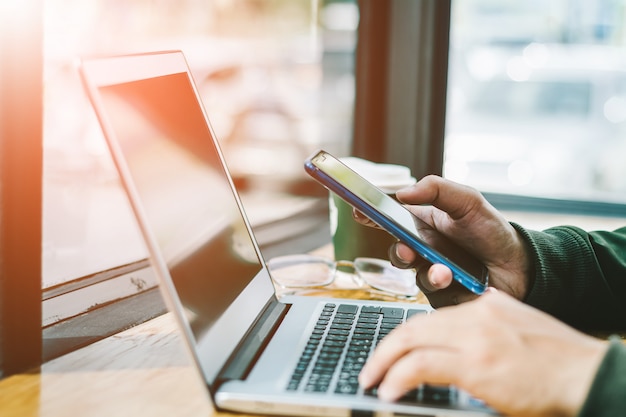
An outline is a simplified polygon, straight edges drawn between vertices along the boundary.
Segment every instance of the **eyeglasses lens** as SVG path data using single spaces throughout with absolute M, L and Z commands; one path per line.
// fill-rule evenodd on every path
M 267 263 L 272 279 L 279 285 L 283 287 L 312 287 L 329 285 L 333 281 L 335 272 L 335 263 L 324 258 L 305 255 L 288 255 L 279 257 L 273 258 Z
M 397 295 L 414 297 L 418 294 L 418 289 L 415 282 L 415 271 L 411 269 L 407 270 L 394 267 L 391 263 L 385 260 L 373 258 L 357 258 L 354 262 L 355 269 L 363 281 L 374 288 Z

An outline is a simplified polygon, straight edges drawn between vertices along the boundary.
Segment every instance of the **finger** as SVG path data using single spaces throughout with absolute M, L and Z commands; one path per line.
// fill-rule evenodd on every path
M 436 207 L 448 213 L 452 219 L 457 219 L 464 216 L 470 211 L 470 207 L 482 198 L 477 190 L 470 187 L 447 180 L 435 175 L 430 175 L 423 178 L 414 185 L 398 191 L 396 194 L 397 199 L 406 204 L 417 205 L 428 204 Z
M 379 226 L 368 217 L 356 209 L 353 209 L 352 214 L 353 219 L 357 222 L 364 225 L 371 227 L 380 228 Z
M 388 255 L 391 263 L 395 266 L 402 269 L 415 268 L 416 272 L 416 284 L 420 289 L 428 298 L 431 305 L 435 308 L 457 304 L 468 301 L 474 298 L 471 293 L 459 284 L 454 281 L 451 270 L 442 264 L 432 264 L 422 258 L 402 242 L 398 242 L 390 247 Z M 437 291 L 450 288 L 450 290 L 441 294 Z
M 378 397 L 386 401 L 396 401 L 404 394 L 422 384 L 447 385 L 456 384 L 459 379 L 459 373 L 467 369 L 461 364 L 462 359 L 456 350 L 441 348 L 425 348 L 411 351 L 405 355 L 392 365 L 384 376 L 378 388 Z
M 371 387 L 380 382 L 391 367 L 399 360 L 413 350 L 426 348 L 449 349 L 460 349 L 463 345 L 463 336 L 469 329 L 464 323 L 470 315 L 462 311 L 468 308 L 456 307 L 443 310 L 435 314 L 426 316 L 414 316 L 411 320 L 395 329 L 381 341 L 363 368 L 359 377 L 359 382 L 366 387 Z M 456 337 L 449 337 L 453 333 Z
M 433 285 L 432 284 L 429 278 L 429 272 L 428 272 L 430 268 L 427 267 L 417 270 L 416 275 L 416 284 L 419 288 L 425 295 L 429 295 L 435 293 L 440 289 Z
M 429 293 L 425 293 L 431 306 L 436 309 L 439 309 L 443 307 L 458 305 L 476 299 L 478 296 L 473 293 L 454 279 L 449 286 L 444 290 L 439 290 Z
M 485 291 L 485 294 L 494 294 L 498 292 L 498 290 L 494 287 L 487 287 Z
M 453 280 L 453 276 L 452 272 L 449 268 L 442 264 L 433 264 L 428 270 L 427 274 L 429 283 L 434 289 L 439 290 L 447 288 L 452 284 Z
M 414 317 L 410 326 L 406 324 L 396 328 L 379 343 L 373 353 L 367 361 L 359 374 L 359 383 L 366 388 L 374 386 L 380 382 L 390 367 L 400 358 L 409 353 L 413 346 L 411 339 L 415 337 L 411 332 L 425 322 L 425 317 Z
M 426 262 L 422 258 L 418 256 L 415 252 L 406 245 L 399 241 L 390 246 L 388 253 L 389 261 L 395 266 L 402 269 L 420 268 L 424 265 L 419 265 L 420 261 Z
M 441 290 L 448 288 L 453 283 L 453 278 L 451 270 L 442 264 L 433 264 L 426 268 L 419 269 L 416 278 L 416 283 L 425 294 L 429 294 Z

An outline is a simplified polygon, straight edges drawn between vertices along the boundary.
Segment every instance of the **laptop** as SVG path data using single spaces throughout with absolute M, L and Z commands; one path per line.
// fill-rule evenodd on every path
M 389 415 L 438 416 L 474 416 L 495 415 L 482 402 L 453 387 L 421 386 L 396 402 L 384 402 L 377 399 L 374 391 L 364 391 L 355 380 L 368 355 L 382 337 L 412 314 L 430 314 L 430 307 L 412 304 L 290 295 L 278 298 L 268 270 L 212 129 L 184 55 L 179 50 L 122 56 L 82 59 L 79 68 L 84 85 L 98 118 L 146 243 L 153 267 L 159 279 L 164 300 L 177 321 L 194 364 L 206 384 L 208 394 L 215 409 L 247 413 L 298 416 L 358 416 Z

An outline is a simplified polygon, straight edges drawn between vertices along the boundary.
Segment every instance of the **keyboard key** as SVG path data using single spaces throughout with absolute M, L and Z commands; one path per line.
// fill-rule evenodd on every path
M 337 310 L 337 313 L 345 313 L 356 314 L 358 310 L 358 306 L 356 305 L 340 304 Z
M 425 314 L 426 312 L 426 310 L 416 309 L 409 309 L 407 312 L 407 320 L 411 317 L 417 314 Z
M 396 308 L 384 307 L 381 310 L 382 313 L 384 318 L 398 318 L 402 319 L 404 316 L 404 309 L 400 308 Z
M 427 404 L 440 405 L 447 405 L 451 404 L 456 401 L 457 395 L 457 391 L 453 388 L 446 386 L 422 385 L 422 402 Z
M 349 383 L 345 382 L 345 383 L 340 382 L 339 384 L 338 382 L 335 392 L 341 394 L 355 394 L 358 390 L 358 383 L 354 384 Z

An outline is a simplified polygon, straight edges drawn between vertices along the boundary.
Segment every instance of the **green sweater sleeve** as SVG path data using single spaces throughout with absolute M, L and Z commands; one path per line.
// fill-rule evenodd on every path
M 516 224 L 512 224 L 526 240 L 535 266 L 533 281 L 525 302 L 551 314 L 574 327 L 587 330 L 626 330 L 626 227 L 610 232 L 603 231 L 587 232 L 575 227 L 561 226 L 548 229 L 541 232 L 527 230 Z M 609 417 L 626 415 L 626 345 L 617 337 L 612 337 L 609 348 L 596 374 L 590 390 L 578 417 Z
M 626 345 L 617 337 L 611 338 L 610 346 L 597 372 L 586 400 L 578 416 L 579 417 L 613 417 L 626 415 Z
M 516 224 L 512 224 L 524 238 L 532 255 L 535 267 L 534 272 L 533 283 L 525 301 L 529 304 L 551 314 L 576 328 L 588 330 L 626 330 L 626 227 L 611 232 L 605 231 L 588 232 L 572 226 L 560 226 L 541 231 L 527 230 Z

